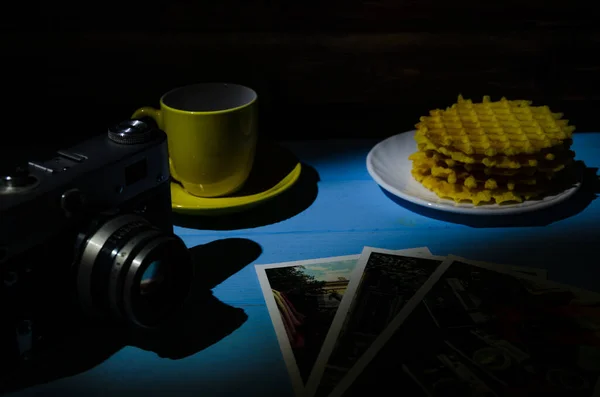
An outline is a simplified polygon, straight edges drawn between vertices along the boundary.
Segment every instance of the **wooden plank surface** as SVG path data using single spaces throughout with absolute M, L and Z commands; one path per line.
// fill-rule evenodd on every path
M 47 5 L 45 11 L 47 19 L 55 29 L 72 30 L 90 29 L 105 30 L 125 28 L 148 31 L 183 30 L 200 31 L 280 31 L 336 31 L 340 32 L 357 31 L 385 31 L 482 30 L 504 30 L 512 28 L 534 29 L 540 27 L 572 27 L 593 26 L 592 3 L 580 1 L 569 2 L 536 0 L 527 2 L 513 0 L 499 2 L 470 0 L 455 2 L 400 0 L 346 0 L 320 1 L 312 0 L 299 3 L 285 3 L 262 0 L 227 0 L 216 2 L 200 2 L 185 0 L 149 4 L 135 1 L 114 5 L 109 2 L 95 2 L 84 5 Z
M 526 98 L 566 113 L 580 131 L 593 131 L 597 126 L 594 110 L 600 103 L 600 68 L 594 57 L 600 48 L 600 32 L 570 32 L 537 30 L 526 33 L 511 31 L 482 35 L 465 32 L 416 32 L 343 34 L 254 32 L 205 33 L 199 32 L 108 32 L 64 33 L 45 36 L 4 33 L 0 38 L 5 53 L 16 59 L 39 54 L 27 64 L 29 68 L 46 71 L 33 79 L 45 79 L 47 98 L 69 105 L 72 122 L 66 126 L 82 123 L 93 114 L 96 125 L 89 125 L 89 134 L 103 132 L 106 125 L 128 117 L 136 107 L 157 104 L 160 95 L 173 87 L 201 81 L 229 81 L 248 85 L 256 89 L 260 97 L 261 124 L 265 136 L 277 139 L 297 139 L 358 137 L 384 137 L 410 128 L 430 109 L 444 107 L 453 103 L 459 93 L 477 100 L 486 94 L 493 97 Z
M 594 110 L 600 105 L 600 66 L 595 58 L 600 48 L 600 36 L 591 2 L 577 1 L 484 2 L 469 0 L 459 2 L 370 0 L 289 3 L 281 4 L 264 0 L 201 2 L 182 0 L 149 4 L 137 0 L 132 2 L 91 2 L 79 4 L 44 3 L 38 6 L 16 5 L 27 12 L 5 16 L 0 35 L 3 63 L 8 69 L 10 98 L 20 94 L 25 101 L 34 89 L 41 101 L 54 101 L 68 106 L 71 122 L 65 126 L 88 124 L 86 135 L 104 131 L 106 125 L 127 118 L 137 106 L 156 104 L 161 94 L 174 87 L 200 81 L 232 81 L 251 86 L 260 93 L 261 125 L 265 136 L 277 139 L 299 139 L 361 137 L 384 137 L 409 128 L 429 109 L 450 105 L 459 93 L 478 99 L 485 95 L 527 98 L 565 112 L 583 132 L 597 129 Z M 65 137 L 82 137 L 82 130 L 74 126 L 71 132 L 62 132 Z M 38 109 L 42 119 L 51 118 L 52 110 Z M 94 109 L 94 125 L 87 123 L 90 109 Z
M 576 199 L 567 207 L 577 209 L 568 218 L 548 217 L 545 222 L 527 224 L 527 215 L 518 216 L 522 224 L 509 227 L 476 226 L 423 216 L 398 205 L 385 196 L 366 173 L 364 158 L 374 141 L 332 141 L 328 142 L 287 142 L 287 146 L 319 175 L 318 194 L 313 203 L 292 217 L 265 225 L 243 224 L 245 214 L 237 214 L 239 226 L 221 230 L 209 227 L 198 219 L 196 226 L 177 226 L 176 231 L 197 255 L 201 279 L 211 279 L 214 295 L 224 303 L 244 310 L 248 318 L 240 327 L 216 343 L 200 351 L 191 350 L 185 358 L 164 359 L 151 352 L 133 347 L 122 348 L 104 362 L 73 364 L 69 369 L 72 376 L 15 393 L 15 397 L 60 395 L 65 397 L 113 395 L 142 396 L 161 396 L 169 393 L 181 396 L 238 396 L 241 389 L 246 396 L 291 396 L 292 391 L 253 265 L 359 253 L 364 245 L 393 249 L 428 246 L 434 254 L 443 255 L 451 253 L 479 260 L 548 269 L 548 278 L 600 292 L 600 269 L 597 265 L 597 244 L 599 240 L 600 202 L 596 197 L 599 193 L 597 184 L 586 188 L 592 197 L 581 207 Z M 596 176 L 599 165 L 600 133 L 576 135 L 574 150 Z M 199 306 L 193 317 L 201 326 L 196 337 L 202 341 L 202 331 L 217 325 L 222 320 Z M 247 254 L 249 258 L 228 270 L 230 256 L 242 257 Z M 274 211 L 284 203 L 274 201 L 267 206 Z M 167 346 L 187 334 L 183 332 L 173 340 L 164 342 Z M 260 252 L 248 254 L 249 247 L 260 247 Z M 289 206 L 290 196 L 281 195 Z M 206 246 L 221 247 L 207 251 Z M 100 339 L 88 343 L 99 343 Z

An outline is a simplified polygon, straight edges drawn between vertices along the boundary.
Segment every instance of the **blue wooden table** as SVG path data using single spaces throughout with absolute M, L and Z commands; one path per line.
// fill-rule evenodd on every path
M 177 226 L 176 231 L 190 248 L 221 241 L 210 256 L 204 257 L 200 266 L 208 275 L 222 272 L 221 277 L 211 276 L 214 296 L 224 303 L 244 311 L 248 318 L 239 328 L 212 345 L 181 359 L 162 359 L 152 352 L 133 347 L 123 348 L 90 370 L 16 393 L 20 396 L 203 396 L 291 396 L 291 387 L 253 265 L 360 253 L 364 245 L 393 249 L 427 246 L 436 255 L 454 254 L 473 259 L 509 264 L 546 268 L 551 279 L 598 291 L 600 287 L 600 262 L 597 251 L 600 247 L 600 200 L 594 200 L 599 187 L 595 168 L 600 167 L 600 133 L 575 135 L 574 150 L 590 169 L 581 192 L 566 204 L 540 214 L 490 220 L 417 213 L 392 200 L 375 184 L 366 171 L 365 158 L 374 141 L 336 141 L 284 143 L 306 166 L 298 188 L 270 203 L 284 219 L 272 219 L 270 224 L 261 224 L 260 216 L 231 218 L 228 222 L 204 221 L 193 227 Z M 244 247 L 255 249 L 241 269 L 223 270 L 221 257 Z M 300 207 L 288 214 L 289 200 Z M 202 319 L 207 323 L 219 320 L 208 316 Z

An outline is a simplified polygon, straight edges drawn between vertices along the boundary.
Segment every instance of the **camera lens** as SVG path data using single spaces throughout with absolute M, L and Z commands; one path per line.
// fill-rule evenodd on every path
M 121 215 L 105 222 L 85 239 L 81 252 L 81 258 L 77 272 L 77 283 L 78 295 L 85 311 L 93 316 L 103 316 L 107 313 L 132 325 L 147 328 L 158 326 L 183 303 L 188 294 L 193 274 L 193 265 L 186 247 L 179 238 L 154 227 L 142 217 L 135 215 Z
M 159 290 L 165 279 L 166 267 L 167 266 L 165 262 L 161 260 L 158 260 L 151 263 L 142 275 L 140 283 L 140 295 L 145 296 L 150 295 Z

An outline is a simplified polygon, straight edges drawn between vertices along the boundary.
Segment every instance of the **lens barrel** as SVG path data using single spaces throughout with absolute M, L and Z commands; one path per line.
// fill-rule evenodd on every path
M 176 236 L 168 234 L 153 226 L 145 218 L 135 215 L 119 215 L 105 222 L 86 238 L 81 248 L 81 254 L 77 272 L 77 287 L 78 297 L 85 313 L 95 317 L 109 316 L 137 327 L 150 328 L 159 326 L 183 304 L 189 292 L 193 275 L 193 265 L 185 244 Z

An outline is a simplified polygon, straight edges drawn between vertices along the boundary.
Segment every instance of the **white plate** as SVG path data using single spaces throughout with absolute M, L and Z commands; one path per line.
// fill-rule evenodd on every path
M 512 204 L 491 204 L 475 206 L 469 203 L 456 203 L 451 200 L 439 198 L 436 194 L 424 187 L 414 179 L 411 173 L 412 162 L 407 158 L 417 150 L 413 130 L 390 137 L 374 146 L 367 156 L 367 169 L 372 178 L 384 189 L 390 193 L 405 200 L 422 206 L 455 213 L 479 215 L 502 215 L 528 212 L 538 210 L 560 203 L 574 194 L 581 185 L 580 181 L 572 187 L 556 195 L 547 196 L 540 200 L 533 200 Z

